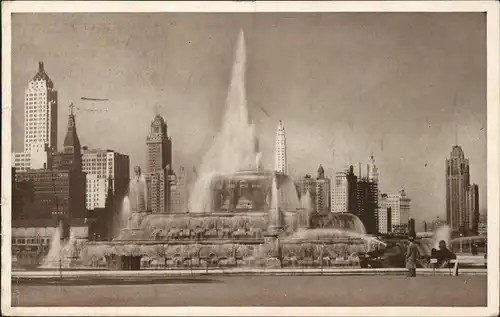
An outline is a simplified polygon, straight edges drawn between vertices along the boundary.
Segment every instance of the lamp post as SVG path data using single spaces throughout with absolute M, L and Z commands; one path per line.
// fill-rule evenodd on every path
M 462 253 L 462 239 L 463 235 L 464 234 L 460 233 L 460 253 Z

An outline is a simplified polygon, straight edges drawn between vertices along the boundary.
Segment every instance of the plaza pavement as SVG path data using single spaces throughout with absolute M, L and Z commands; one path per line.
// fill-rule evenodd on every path
M 256 276 L 241 276 L 207 275 L 205 276 L 133 276 L 114 278 L 88 278 L 40 279 L 13 279 L 12 288 L 12 305 L 26 307 L 46 306 L 113 307 L 126 306 L 131 307 L 198 306 L 376 306 L 486 306 L 487 298 L 487 276 L 469 276 L 419 275 L 413 279 L 398 275 L 339 276 Z

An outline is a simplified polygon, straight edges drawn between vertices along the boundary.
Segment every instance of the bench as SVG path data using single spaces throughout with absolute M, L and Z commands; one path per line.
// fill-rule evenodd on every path
M 458 276 L 459 265 L 462 264 L 472 264 L 485 265 L 488 261 L 482 257 L 477 257 L 473 258 L 469 257 L 463 257 L 465 258 L 461 258 L 453 259 L 449 261 L 450 263 L 454 264 L 453 268 L 449 267 L 448 267 L 450 276 L 451 275 Z M 437 259 L 435 258 L 431 258 L 430 261 L 431 264 L 437 264 Z M 433 271 L 435 275 L 435 266 L 433 266 Z

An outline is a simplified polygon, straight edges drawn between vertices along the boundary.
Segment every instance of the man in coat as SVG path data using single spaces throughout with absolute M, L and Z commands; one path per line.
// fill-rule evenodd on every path
M 408 273 L 408 277 L 415 277 L 416 275 L 416 266 L 418 251 L 417 246 L 414 241 L 414 237 L 410 235 L 409 239 L 409 243 L 408 248 L 406 254 L 406 267 L 409 271 Z

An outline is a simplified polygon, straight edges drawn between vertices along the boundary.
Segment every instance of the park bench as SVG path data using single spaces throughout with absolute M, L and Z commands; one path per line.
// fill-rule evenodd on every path
M 454 265 L 453 266 L 453 267 L 448 266 L 450 276 L 451 275 L 458 276 L 459 266 L 462 264 L 471 264 L 484 265 L 488 262 L 487 261 L 484 257 L 464 257 L 462 258 L 452 259 L 448 262 Z M 438 264 L 437 263 L 437 259 L 435 258 L 431 258 L 430 260 L 431 264 Z M 436 266 L 434 265 L 433 266 L 433 271 L 435 275 L 435 270 Z

